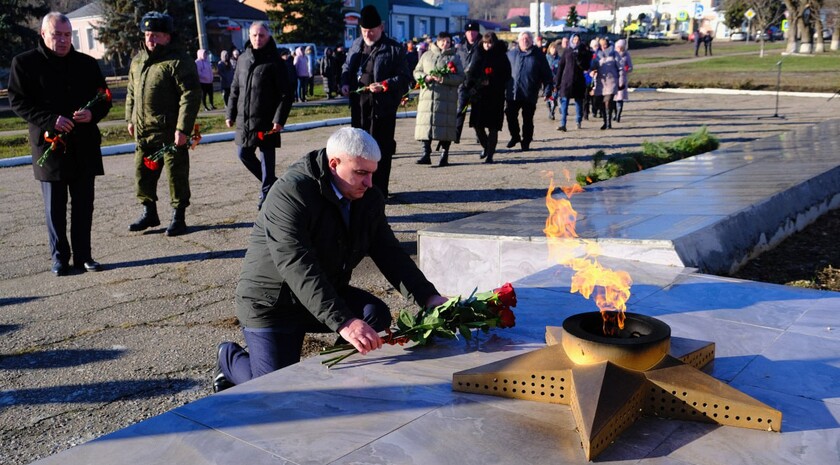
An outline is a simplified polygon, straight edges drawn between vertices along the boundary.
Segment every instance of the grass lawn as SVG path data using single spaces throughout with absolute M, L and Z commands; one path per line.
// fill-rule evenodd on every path
M 633 39 L 629 45 L 635 68 L 630 77 L 630 87 L 673 88 L 701 88 L 706 87 L 763 90 L 775 90 L 779 68 L 777 64 L 781 59 L 781 90 L 811 92 L 836 92 L 840 87 L 840 53 L 836 52 L 804 56 L 787 56 L 780 54 L 785 48 L 785 42 L 768 42 L 764 43 L 765 57 L 759 57 L 760 44 L 755 42 L 730 42 L 726 40 L 717 40 L 713 42 L 714 58 L 695 61 L 693 44 L 685 41 L 654 41 Z M 346 105 L 322 105 L 324 106 L 293 107 L 287 124 L 349 116 Z M 26 135 L 15 136 L 0 136 L 0 158 L 30 154 Z M 201 111 L 197 119 L 203 134 L 228 131 L 222 114 L 212 114 Z M 102 125 L 103 145 L 112 145 L 131 141 L 123 123 L 111 126 Z M 0 113 L 0 132 L 27 128 L 24 121 L 9 111 Z M 115 101 L 114 106 L 104 121 L 124 121 L 124 101 Z M 324 99 L 322 86 L 315 86 L 315 100 Z M 221 109 L 221 92 L 214 94 L 215 105 Z M 406 110 L 416 109 L 416 101 L 411 101 Z M 115 82 L 114 87 L 125 85 Z

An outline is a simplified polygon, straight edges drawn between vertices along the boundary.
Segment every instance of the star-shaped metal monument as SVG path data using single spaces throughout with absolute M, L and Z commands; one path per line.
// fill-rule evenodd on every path
M 715 343 L 670 336 L 662 355 L 649 367 L 642 369 L 627 368 L 628 364 L 621 361 L 604 360 L 581 364 L 579 358 L 584 350 L 572 343 L 564 345 L 563 337 L 569 342 L 573 338 L 560 327 L 548 326 L 546 330 L 547 347 L 511 358 L 455 373 L 451 387 L 457 391 L 559 404 L 570 405 L 580 436 L 586 459 L 592 461 L 643 414 L 675 419 L 710 422 L 724 425 L 780 432 L 782 413 L 701 371 L 715 356 Z

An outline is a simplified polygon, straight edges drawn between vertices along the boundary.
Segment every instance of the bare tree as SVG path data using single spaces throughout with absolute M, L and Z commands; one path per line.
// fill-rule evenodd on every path
M 760 45 L 760 57 L 764 56 L 765 37 L 764 33 L 770 25 L 778 23 L 784 15 L 784 9 L 778 0 L 746 0 L 745 4 L 756 13 L 751 23 L 759 35 Z

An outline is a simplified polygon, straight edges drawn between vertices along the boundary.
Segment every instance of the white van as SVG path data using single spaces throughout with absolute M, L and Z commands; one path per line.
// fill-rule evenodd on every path
M 277 49 L 284 48 L 289 49 L 293 58 L 296 49 L 300 47 L 304 50 L 310 46 L 313 48 L 313 52 L 315 56 L 315 71 L 314 69 L 316 75 L 320 74 L 319 64 L 320 64 L 321 55 L 319 55 L 319 48 L 313 43 L 277 43 Z

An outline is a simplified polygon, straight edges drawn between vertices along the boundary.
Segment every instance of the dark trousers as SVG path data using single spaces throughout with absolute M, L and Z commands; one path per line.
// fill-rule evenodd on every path
M 496 149 L 498 136 L 498 131 L 494 129 L 479 127 L 474 127 L 476 136 L 483 149 L 484 156 L 492 159 Z
M 328 333 L 333 331 L 310 315 L 309 319 L 303 322 L 275 328 L 243 328 L 243 332 L 248 348 L 248 352 L 236 343 L 223 344 L 220 355 L 220 367 L 226 378 L 234 384 L 240 384 L 293 364 L 299 362 L 305 333 Z M 348 307 L 357 318 L 361 318 L 378 332 L 387 329 L 391 323 L 391 314 L 385 303 L 368 292 L 349 286 L 341 295 Z
M 91 231 L 95 192 L 95 177 L 91 176 L 68 182 L 61 181 L 51 182 L 41 182 L 41 186 L 45 205 L 45 213 L 52 261 L 68 264 L 71 257 L 71 246 L 75 264 L 81 265 L 86 261 L 91 260 Z M 68 193 L 71 200 L 71 232 L 69 243 L 66 235 L 67 223 L 67 211 Z
M 227 104 L 230 93 L 230 87 L 226 87 L 225 89 L 223 86 L 222 90 L 223 94 L 223 104 L 226 108 L 227 106 Z
M 213 98 L 214 100 L 213 91 L 214 91 L 213 87 L 213 83 L 201 83 L 202 95 L 202 101 L 205 108 L 215 107 L 214 106 Z
M 376 170 L 373 175 L 373 182 L 382 192 L 386 199 L 389 193 L 389 181 L 393 157 L 396 149 L 396 142 L 394 138 L 396 122 L 396 114 L 378 118 L 374 117 L 372 104 L 361 104 L 358 95 L 351 94 L 350 100 L 351 114 L 351 126 L 362 129 L 370 134 L 377 142 L 381 152 L 381 159 Z
M 457 114 L 456 121 L 457 125 L 455 143 L 460 143 L 462 132 L 466 117 L 465 107 L 468 105 L 469 101 L 468 93 L 464 88 L 460 89 L 459 88 Z
M 534 116 L 536 109 L 536 103 L 528 100 L 507 100 L 505 111 L 509 131 L 513 140 L 520 139 L 524 145 L 528 145 L 533 139 L 534 129 Z M 520 135 L 520 127 L 518 117 L 520 110 L 522 114 L 522 126 Z
M 272 143 L 249 147 L 238 146 L 238 157 L 243 164 L 257 179 L 262 181 L 260 200 L 263 201 L 266 197 L 271 187 L 276 180 L 275 168 L 276 158 L 276 148 Z M 260 149 L 261 159 L 257 159 L 256 154 L 257 147 Z

